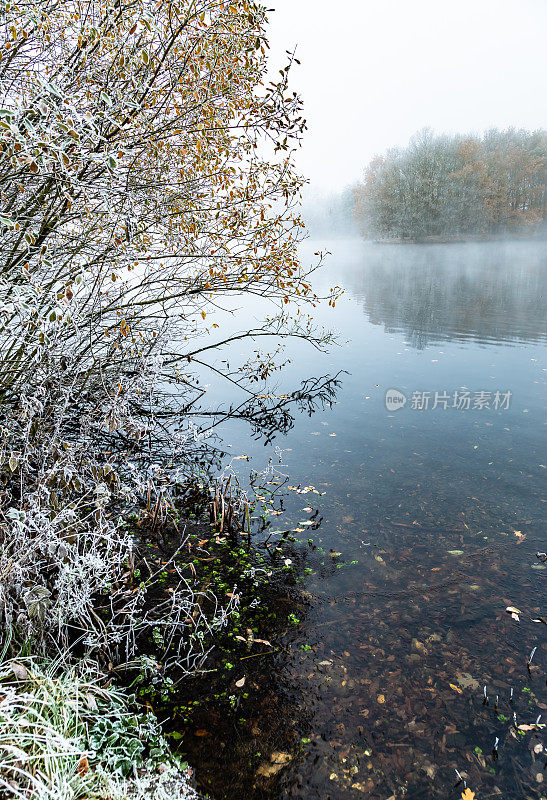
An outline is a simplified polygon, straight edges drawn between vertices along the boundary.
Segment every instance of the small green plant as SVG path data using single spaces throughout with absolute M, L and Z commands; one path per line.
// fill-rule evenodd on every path
M 152 636 L 154 641 L 156 645 L 161 647 L 163 644 L 163 635 L 161 629 L 155 627 L 152 632 Z
M 130 713 L 122 706 L 114 706 L 101 703 L 100 708 L 103 713 L 94 718 L 88 729 L 88 742 L 90 750 L 94 757 L 104 764 L 113 772 L 126 777 L 132 774 L 138 764 L 157 766 L 168 758 L 169 751 L 156 718 L 151 713 Z

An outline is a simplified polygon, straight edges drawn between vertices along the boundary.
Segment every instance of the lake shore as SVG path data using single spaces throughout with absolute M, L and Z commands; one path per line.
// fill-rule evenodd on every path
M 365 241 L 369 241 L 375 244 L 432 244 L 471 243 L 487 243 L 491 242 L 495 243 L 515 241 L 519 241 L 542 242 L 547 241 L 547 231 L 543 230 L 533 233 L 526 231 L 521 231 L 515 230 L 510 232 L 506 231 L 498 234 L 475 234 L 433 235 L 417 237 L 390 237 L 371 239 L 365 238 Z
M 202 751 L 204 743 L 218 750 L 217 735 L 226 748 L 232 726 L 245 726 L 246 708 L 258 706 L 259 684 L 266 688 L 271 657 L 278 649 L 277 635 L 300 623 L 294 612 L 302 601 L 299 586 L 304 548 L 289 531 L 264 533 L 255 539 L 256 513 L 272 508 L 269 502 L 243 505 L 243 514 L 237 513 L 237 493 L 203 481 L 190 487 L 159 525 L 150 510 L 133 511 L 118 528 L 133 537 L 134 547 L 124 575 L 124 593 L 143 594 L 139 614 L 152 622 L 144 636 L 137 637 L 130 661 L 109 661 L 99 651 L 94 658 L 75 642 L 55 661 L 41 656 L 30 641 L 26 647 L 17 638 L 5 652 L 6 659 L 0 666 L 0 683 L 10 701 L 0 702 L 0 728 L 14 747 L 28 723 L 28 699 L 39 707 L 47 687 L 48 716 L 43 721 L 44 737 L 25 742 L 26 751 L 32 750 L 34 760 L 24 777 L 46 792 L 49 780 L 59 785 L 67 782 L 97 798 L 166 800 L 174 796 L 194 800 L 212 783 L 218 796 L 218 776 Z M 104 593 L 94 599 L 94 614 L 106 628 L 115 620 L 117 595 Z M 17 755 L 1 760 L 2 774 L 17 785 Z M 288 756 L 265 776 L 270 778 L 292 758 Z M 61 718 L 55 709 L 65 703 L 70 710 Z M 256 771 L 267 756 L 263 745 L 262 757 L 250 769 Z M 224 720 L 218 731 L 209 729 L 214 720 Z M 179 628 L 180 613 L 190 615 Z M 21 708 L 15 723 L 12 708 Z

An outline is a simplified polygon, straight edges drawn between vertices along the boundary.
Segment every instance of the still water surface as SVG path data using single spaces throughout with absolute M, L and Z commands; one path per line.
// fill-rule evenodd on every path
M 299 528 L 304 543 L 311 529 L 300 524 L 312 517 L 321 524 L 311 534 L 320 549 L 310 552 L 299 624 L 286 633 L 289 647 L 270 657 L 271 689 L 240 739 L 239 753 L 290 753 L 291 761 L 269 778 L 251 773 L 244 757 L 235 772 L 226 770 L 225 750 L 208 751 L 204 742 L 196 755 L 217 778 L 217 796 L 343 800 L 347 798 L 461 798 L 458 772 L 478 797 L 539 798 L 547 793 L 541 730 L 516 730 L 514 724 L 534 724 L 540 713 L 547 723 L 544 670 L 547 648 L 544 619 L 545 565 L 535 552 L 546 550 L 542 491 L 545 484 L 546 270 L 544 245 L 521 243 L 453 245 L 375 245 L 352 241 L 332 241 L 327 265 L 318 275 L 319 283 L 343 285 L 346 293 L 334 311 L 320 310 L 321 321 L 338 331 L 339 344 L 325 355 L 297 342 L 285 353 L 292 359 L 280 389 L 307 376 L 346 370 L 335 406 L 309 418 L 301 415 L 289 435 L 276 441 L 278 472 L 289 474 L 291 486 L 312 487 L 325 494 L 289 492 L 273 528 Z M 225 435 L 234 455 L 247 454 L 254 469 L 263 469 L 272 450 L 249 440 L 247 429 L 233 425 Z M 406 405 L 395 412 L 386 410 L 385 393 L 392 388 L 406 396 Z M 510 605 L 521 610 L 519 622 L 504 610 Z M 529 671 L 527 657 L 536 648 Z

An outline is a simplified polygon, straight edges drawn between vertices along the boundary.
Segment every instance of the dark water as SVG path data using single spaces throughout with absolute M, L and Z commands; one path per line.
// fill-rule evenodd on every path
M 312 526 L 301 525 L 317 510 L 321 525 L 310 535 L 326 552 L 310 551 L 299 624 L 288 631 L 285 648 L 269 660 L 271 689 L 240 736 L 242 759 L 239 778 L 223 778 L 222 750 L 200 742 L 196 755 L 215 773 L 216 796 L 279 798 L 461 798 L 456 769 L 478 797 L 537 798 L 547 794 L 542 728 L 517 730 L 515 725 L 547 722 L 544 672 L 547 647 L 545 623 L 530 621 L 547 615 L 544 603 L 545 566 L 535 552 L 546 550 L 542 491 L 545 485 L 546 269 L 543 244 L 374 246 L 354 241 L 331 242 L 332 254 L 318 281 L 345 286 L 346 293 L 334 311 L 321 310 L 321 321 L 339 331 L 339 345 L 324 356 L 297 342 L 285 352 L 292 360 L 280 389 L 306 376 L 346 369 L 335 406 L 310 418 L 300 417 L 289 435 L 278 442 L 274 465 L 293 487 L 314 487 L 319 493 L 288 490 L 283 513 L 272 521 L 275 528 L 295 528 L 304 543 Z M 246 453 L 255 469 L 263 468 L 273 451 L 249 440 L 246 429 L 234 425 L 225 433 L 234 456 Z M 408 397 L 404 408 L 388 412 L 384 396 L 392 388 Z M 271 751 L 282 752 L 283 769 L 255 771 L 260 763 L 271 763 Z M 512 605 L 522 612 L 517 622 L 505 609 Z M 527 656 L 537 647 L 528 670 Z M 485 685 L 489 704 L 482 704 Z

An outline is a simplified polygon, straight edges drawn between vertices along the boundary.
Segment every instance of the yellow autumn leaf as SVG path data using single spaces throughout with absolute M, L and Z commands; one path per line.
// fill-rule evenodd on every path
M 475 800 L 475 793 L 468 788 L 466 788 L 462 794 L 461 796 L 462 800 Z
M 452 689 L 459 694 L 461 694 L 463 693 L 461 688 L 454 684 L 450 683 L 449 684 L 450 688 Z

